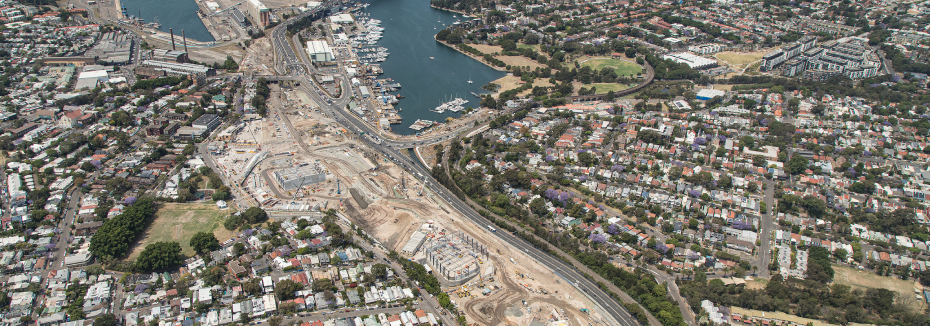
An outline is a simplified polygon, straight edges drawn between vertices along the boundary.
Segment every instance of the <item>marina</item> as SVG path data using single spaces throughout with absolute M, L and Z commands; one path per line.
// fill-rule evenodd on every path
M 434 36 L 438 30 L 468 19 L 460 15 L 426 6 L 415 0 L 398 0 L 391 2 L 367 1 L 368 5 L 354 12 L 358 29 L 355 35 L 349 36 L 351 49 L 357 56 L 359 72 L 366 72 L 369 81 L 360 83 L 366 86 L 376 107 L 369 109 L 356 109 L 356 113 L 363 113 L 369 123 L 378 124 L 383 128 L 390 128 L 392 132 L 403 135 L 417 134 L 424 130 L 444 123 L 449 118 L 457 118 L 469 112 L 469 103 L 474 108 L 479 106 L 455 94 L 473 94 L 488 93 L 479 87 L 504 76 L 504 72 L 497 71 L 455 50 L 435 41 Z M 406 128 L 393 127 L 403 121 L 417 121 Z
M 440 105 L 432 110 L 433 111 L 439 113 L 443 113 L 446 111 L 456 112 L 460 112 L 465 109 L 464 105 L 470 101 L 457 97 Z

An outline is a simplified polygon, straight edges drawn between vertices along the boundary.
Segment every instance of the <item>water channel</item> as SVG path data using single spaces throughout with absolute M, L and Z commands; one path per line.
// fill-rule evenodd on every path
M 183 29 L 187 38 L 194 40 L 205 42 L 210 42 L 215 40 L 196 13 L 199 8 L 195 0 L 160 0 L 156 1 L 148 0 L 121 0 L 121 5 L 127 8 L 127 14 L 144 19 L 145 23 L 155 22 L 156 17 L 161 26 L 159 30 L 167 33 L 171 27 L 177 37 L 178 44 L 181 44 L 181 32 Z

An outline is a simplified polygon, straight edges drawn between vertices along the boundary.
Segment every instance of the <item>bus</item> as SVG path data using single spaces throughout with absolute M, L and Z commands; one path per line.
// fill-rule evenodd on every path
M 488 229 L 492 232 L 496 232 L 496 229 L 490 225 L 488 225 Z

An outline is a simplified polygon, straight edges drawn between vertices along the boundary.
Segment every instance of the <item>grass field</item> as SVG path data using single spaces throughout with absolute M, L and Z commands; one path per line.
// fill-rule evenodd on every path
M 469 46 L 473 47 L 479 51 L 485 54 L 490 54 L 497 53 L 502 51 L 502 48 L 499 46 L 488 45 L 482 44 L 469 44 Z
M 916 312 L 920 311 L 924 308 L 924 304 L 917 300 L 914 293 L 914 281 L 907 281 L 896 278 L 884 276 L 879 276 L 872 272 L 859 270 L 852 268 L 843 266 L 833 265 L 834 273 L 834 282 L 863 290 L 870 288 L 884 288 L 896 292 L 896 301 L 899 302 L 906 302 L 911 310 Z
M 494 97 L 498 97 L 502 92 L 520 87 L 522 85 L 520 77 L 513 76 L 511 75 L 507 75 L 492 82 L 501 85 L 501 88 L 496 93 L 492 94 Z M 533 83 L 534 87 L 536 86 L 541 87 L 549 87 L 554 86 L 546 79 L 536 79 Z M 523 96 L 529 94 L 533 90 L 532 89 L 521 92 L 519 95 Z
M 593 84 L 583 86 L 587 88 L 596 87 L 596 91 L 595 93 L 599 94 L 606 93 L 610 91 L 616 92 L 622 90 L 630 88 L 631 86 L 625 84 L 613 83 L 595 83 Z
M 642 72 L 642 67 L 639 65 L 633 62 L 616 59 L 596 58 L 580 62 L 580 66 L 587 66 L 598 70 L 606 68 L 613 68 L 615 72 L 618 76 L 626 76 L 635 75 Z
M 753 64 L 746 69 L 745 72 L 748 75 L 759 75 L 760 73 L 759 71 L 761 66 L 761 62 L 756 62 L 758 63 Z
M 527 48 L 535 50 L 537 52 L 541 52 L 540 49 L 539 45 L 530 45 L 521 43 L 517 43 L 517 48 L 522 49 Z
M 494 57 L 502 61 L 507 65 L 524 67 L 528 66 L 531 70 L 539 67 L 543 67 L 543 65 L 534 60 L 531 60 L 525 57 L 521 56 L 496 56 Z
M 745 65 L 756 61 L 761 60 L 765 53 L 763 52 L 721 52 L 715 55 L 717 58 L 731 65 Z
M 162 241 L 177 241 L 182 248 L 182 254 L 193 256 L 194 252 L 189 243 L 190 237 L 199 232 L 213 232 L 217 239 L 222 242 L 232 237 L 237 233 L 226 230 L 222 225 L 226 217 L 234 211 L 230 210 L 221 210 L 212 202 L 207 203 L 160 203 L 155 219 L 147 230 L 143 233 L 142 238 L 134 247 L 129 257 L 130 260 L 135 259 L 147 244 Z

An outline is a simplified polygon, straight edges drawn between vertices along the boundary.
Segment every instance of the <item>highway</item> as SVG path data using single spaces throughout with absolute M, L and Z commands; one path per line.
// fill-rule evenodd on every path
M 409 156 L 398 151 L 399 148 L 407 148 L 441 141 L 454 137 L 451 133 L 427 140 L 403 141 L 380 139 L 371 125 L 359 119 L 354 115 L 347 111 L 346 106 L 351 99 L 347 96 L 335 100 L 323 97 L 319 91 L 309 87 L 314 81 L 302 76 L 299 88 L 320 105 L 320 109 L 333 118 L 361 140 L 412 174 L 464 216 L 480 226 L 486 227 L 493 224 L 470 207 L 433 179 L 429 171 Z M 522 239 L 507 232 L 492 232 L 498 237 L 512 247 L 522 251 L 551 270 L 584 293 L 615 321 L 614 325 L 630 326 L 639 325 L 638 320 L 622 307 L 619 302 L 600 289 L 597 284 L 586 278 L 573 267 L 552 256 Z M 277 53 L 282 54 L 285 65 L 295 65 L 294 60 L 298 60 L 288 43 L 282 26 L 287 26 L 293 19 L 282 24 L 272 34 Z M 346 91 L 350 86 L 345 76 L 337 76 L 342 86 Z M 281 118 L 290 126 L 290 121 L 286 114 L 280 114 Z M 287 47 L 278 53 L 277 46 Z M 299 76 L 302 72 L 295 71 Z

